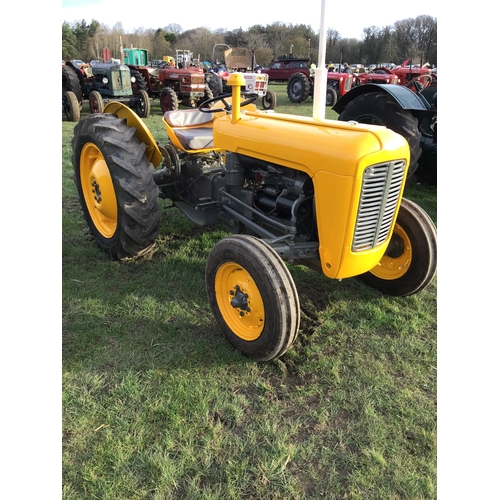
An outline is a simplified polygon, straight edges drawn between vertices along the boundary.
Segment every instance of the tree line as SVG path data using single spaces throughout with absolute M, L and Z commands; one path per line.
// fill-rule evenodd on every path
M 256 63 L 266 67 L 272 59 L 281 55 L 293 53 L 297 57 L 309 57 L 316 62 L 318 57 L 319 34 L 304 24 L 295 25 L 278 22 L 268 25 L 255 25 L 247 30 L 237 29 L 228 32 L 221 29 L 211 31 L 204 27 L 183 31 L 182 27 L 174 23 L 158 29 L 139 29 L 127 34 L 119 21 L 111 28 L 93 19 L 89 24 L 84 20 L 70 24 L 65 21 L 62 25 L 62 60 L 81 59 L 87 62 L 94 59 L 102 59 L 104 47 L 110 49 L 112 58 L 120 58 L 120 40 L 123 47 L 147 48 L 150 60 L 161 59 L 167 55 L 175 56 L 175 50 L 189 50 L 201 61 L 211 61 L 215 45 L 225 45 L 232 47 L 248 48 L 254 51 Z M 392 62 L 398 64 L 409 58 L 416 64 L 429 63 L 437 66 L 437 18 L 425 15 L 397 21 L 393 25 L 381 27 L 371 26 L 363 29 L 363 39 L 343 38 L 338 30 L 328 28 L 326 38 L 326 62 L 346 62 L 366 65 Z M 223 60 L 222 48 L 215 52 L 215 59 Z

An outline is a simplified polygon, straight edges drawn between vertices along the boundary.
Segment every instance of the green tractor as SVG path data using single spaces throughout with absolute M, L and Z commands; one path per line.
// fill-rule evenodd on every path
M 150 113 L 150 101 L 147 92 L 141 89 L 134 93 L 133 86 L 135 79 L 128 66 L 115 62 L 97 63 L 89 70 L 83 71 L 68 61 L 63 67 L 63 107 L 68 121 L 78 121 L 83 100 L 88 99 L 91 113 L 102 113 L 106 104 L 110 102 L 121 102 L 135 111 L 140 118 L 147 118 Z

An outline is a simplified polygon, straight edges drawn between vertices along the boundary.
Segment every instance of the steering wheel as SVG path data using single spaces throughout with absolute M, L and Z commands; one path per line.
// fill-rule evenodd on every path
M 209 113 L 214 113 L 222 111 L 226 111 L 229 114 L 232 110 L 232 105 L 225 100 L 233 96 L 230 92 L 226 94 L 221 94 L 217 96 L 207 100 L 201 103 L 198 108 L 200 112 Z M 258 94 L 250 92 L 243 92 L 239 95 L 250 98 L 240 103 L 240 108 L 254 102 L 259 97 Z M 206 107 L 218 101 L 222 101 L 224 104 L 223 108 Z
M 414 78 L 408 82 L 405 86 L 409 88 L 409 87 L 413 86 L 417 94 L 421 93 L 424 90 L 430 85 L 433 80 L 432 76 L 428 74 L 425 74 Z M 424 77 L 424 83 L 423 83 L 419 80 Z

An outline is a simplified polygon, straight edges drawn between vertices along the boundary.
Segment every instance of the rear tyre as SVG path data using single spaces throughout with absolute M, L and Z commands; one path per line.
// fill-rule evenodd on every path
M 147 94 L 148 89 L 148 85 L 142 73 L 136 70 L 131 70 L 131 77 L 135 77 L 135 82 L 132 83 L 133 94 L 136 95 L 138 94 L 140 90 L 144 90 Z
M 266 96 L 265 94 L 262 98 L 262 108 L 265 110 L 272 110 L 274 109 L 276 105 L 277 99 L 275 92 L 272 90 L 267 89 Z
M 338 97 L 336 90 L 331 87 L 327 87 L 326 94 L 326 106 L 331 107 L 332 107 L 337 103 Z
M 104 108 L 104 104 L 103 99 L 101 95 L 98 91 L 91 91 L 89 95 L 89 102 L 90 112 L 93 114 L 98 113 L 102 113 Z
M 159 232 L 160 210 L 157 203 L 159 190 L 153 179 L 153 166 L 148 160 L 146 154 L 146 145 L 135 136 L 136 129 L 127 127 L 126 120 L 107 113 L 88 115 L 75 126 L 72 142 L 72 162 L 74 170 L 74 179 L 85 219 L 97 246 L 113 259 L 126 259 L 144 254 L 154 243 Z
M 205 74 L 205 82 L 209 87 L 212 91 L 213 97 L 215 97 L 219 95 L 223 92 L 223 85 L 222 78 L 218 75 L 214 73 L 210 72 L 209 72 Z
M 174 90 L 169 87 L 165 87 L 160 94 L 160 105 L 163 112 L 172 111 L 178 110 L 179 104 L 177 96 Z
M 288 81 L 287 86 L 287 94 L 291 102 L 296 103 L 302 103 L 309 97 L 311 89 L 311 84 L 305 74 L 299 72 L 292 75 Z
M 67 91 L 73 92 L 75 94 L 78 104 L 83 100 L 83 94 L 79 78 L 74 68 L 65 64 L 62 68 L 62 90 L 63 94 Z
M 403 198 L 401 204 L 393 234 L 387 250 L 378 265 L 369 272 L 359 276 L 365 283 L 389 295 L 396 296 L 405 296 L 414 294 L 426 287 L 435 275 L 437 264 L 437 235 L 435 226 L 428 214 L 419 206 L 413 202 Z
M 256 360 L 263 361 L 279 357 L 289 349 L 295 340 L 299 328 L 300 318 L 300 309 L 298 295 L 292 278 L 288 269 L 280 257 L 268 244 L 253 236 L 245 235 L 233 235 L 223 239 L 214 246 L 208 257 L 205 273 L 208 298 L 217 323 L 228 341 L 243 354 Z
M 148 95 L 146 91 L 141 89 L 137 93 L 138 100 L 136 106 L 137 115 L 142 118 L 147 118 L 150 114 L 150 100 Z
M 72 91 L 68 91 L 64 93 L 62 100 L 64 110 L 67 120 L 71 122 L 78 122 L 80 118 L 80 107 L 76 95 Z
M 402 109 L 395 101 L 393 97 L 383 92 L 370 92 L 361 95 L 351 101 L 340 114 L 338 119 L 342 121 L 348 121 L 352 120 L 362 123 L 379 125 L 383 125 L 404 137 L 408 142 L 410 149 L 410 164 L 408 169 L 407 178 L 411 178 L 415 172 L 418 166 L 418 160 L 422 152 L 421 143 L 422 135 L 419 129 L 418 120 L 410 111 Z

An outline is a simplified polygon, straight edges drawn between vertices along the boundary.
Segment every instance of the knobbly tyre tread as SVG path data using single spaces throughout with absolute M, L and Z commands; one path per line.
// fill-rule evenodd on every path
M 62 68 L 62 92 L 69 91 L 73 92 L 77 99 L 78 103 L 81 103 L 83 99 L 83 94 L 82 90 L 78 76 L 73 68 L 69 66 L 65 65 Z
M 388 128 L 401 135 L 407 140 L 410 150 L 410 163 L 407 175 L 407 179 L 411 178 L 417 169 L 418 165 L 418 160 L 422 154 L 421 142 L 422 134 L 419 129 L 418 124 L 418 119 L 410 111 L 401 109 L 392 96 L 384 92 L 369 92 L 359 96 L 352 100 L 340 114 L 338 118 L 341 121 L 348 121 L 353 120 L 362 123 L 372 123 L 367 121 L 367 117 L 374 117 Z
M 297 72 L 292 75 L 288 81 L 287 86 L 287 93 L 289 100 L 293 103 L 301 103 L 306 101 L 310 94 L 311 90 L 311 84 L 305 74 L 300 72 Z M 296 81 L 299 81 L 302 87 L 302 90 L 299 95 L 293 92 L 293 86 Z
M 147 94 L 148 92 L 148 85 L 146 81 L 146 80 L 141 72 L 137 70 L 131 70 L 130 73 L 131 73 L 131 77 L 135 77 L 136 81 L 132 84 L 132 87 L 134 95 L 138 94 L 139 89 L 140 90 L 144 90 Z
M 159 233 L 160 208 L 157 203 L 159 190 L 153 179 L 154 168 L 145 155 L 146 145 L 138 140 L 135 135 L 136 129 L 127 127 L 125 119 L 121 119 L 111 114 L 92 114 L 81 120 L 75 127 L 72 142 L 72 162 L 74 170 L 74 179 L 83 213 L 91 234 L 98 246 L 113 259 L 120 260 L 142 255 L 148 251 L 154 243 Z M 82 189 L 80 171 L 80 154 L 83 146 L 89 142 L 95 144 L 103 154 L 109 170 L 118 206 L 117 227 L 114 235 L 109 238 L 104 237 L 95 226 L 89 213 Z
M 179 104 L 178 97 L 175 91 L 170 87 L 165 87 L 161 90 L 160 97 L 160 105 L 162 109 L 163 113 L 170 111 L 175 111 L 179 109 Z

